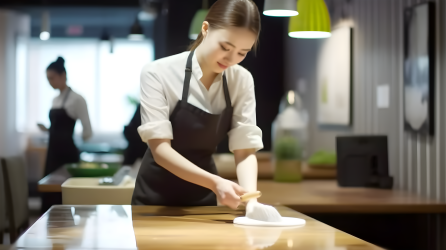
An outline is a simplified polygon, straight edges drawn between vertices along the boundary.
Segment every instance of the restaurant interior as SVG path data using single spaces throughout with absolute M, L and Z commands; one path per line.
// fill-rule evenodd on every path
M 1 0 L 0 8 L 0 249 L 311 249 L 336 250 L 397 249 L 436 250 L 446 249 L 446 101 L 446 30 L 446 0 L 252 0 L 260 14 L 261 28 L 257 45 L 239 64 L 251 74 L 254 82 L 256 124 L 261 130 L 263 148 L 255 152 L 257 167 L 257 191 L 254 195 L 259 203 L 271 206 L 281 214 L 283 224 L 248 218 L 248 199 L 234 210 L 218 201 L 218 206 L 131 205 L 137 177 L 151 151 L 137 128 L 144 125 L 141 116 L 143 110 L 142 69 L 155 61 L 185 52 L 202 31 L 205 18 L 216 2 L 247 1 L 237 0 Z M 54 87 L 48 72 L 58 62 L 64 62 L 67 87 L 76 94 L 87 113 L 76 113 L 79 120 L 69 118 L 70 110 L 62 108 L 64 119 L 74 127 L 68 137 L 78 151 L 78 160 L 68 160 L 69 143 L 59 141 L 65 135 L 55 129 L 55 103 L 69 104 L 75 97 L 62 99 L 62 91 Z M 227 135 L 212 152 L 218 176 L 237 183 L 240 175 L 237 156 L 230 148 L 230 140 Z M 49 169 L 50 156 L 54 166 Z

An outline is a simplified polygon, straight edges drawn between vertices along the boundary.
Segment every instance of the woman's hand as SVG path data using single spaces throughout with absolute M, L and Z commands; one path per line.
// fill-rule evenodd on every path
M 37 124 L 37 125 L 41 131 L 46 132 L 50 130 L 42 124 L 40 123 Z
M 236 209 L 241 203 L 240 196 L 246 193 L 246 192 L 242 187 L 235 183 L 231 181 L 227 180 L 223 178 L 219 178 L 215 183 L 215 187 L 211 190 L 216 194 L 218 200 L 220 203 L 229 207 L 232 209 Z

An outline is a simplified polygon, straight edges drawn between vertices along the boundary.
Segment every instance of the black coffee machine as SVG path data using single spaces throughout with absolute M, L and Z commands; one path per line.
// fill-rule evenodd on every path
M 393 179 L 388 172 L 388 149 L 387 136 L 338 136 L 336 140 L 337 166 L 337 175 L 338 185 L 342 187 L 373 187 L 378 188 L 391 189 L 393 185 Z

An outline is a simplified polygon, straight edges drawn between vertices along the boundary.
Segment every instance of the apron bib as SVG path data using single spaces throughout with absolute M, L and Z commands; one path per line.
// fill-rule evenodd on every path
M 177 104 L 170 117 L 173 133 L 172 148 L 197 166 L 213 174 L 217 174 L 217 170 L 214 162 L 212 156 L 218 146 L 219 142 L 223 140 L 231 128 L 233 110 L 230 99 L 227 83 L 226 76 L 223 74 L 223 87 L 226 103 L 226 107 L 221 114 L 210 114 L 188 103 L 187 100 L 189 93 L 190 81 L 192 73 L 192 59 L 195 51 L 192 51 L 188 57 L 186 67 L 182 98 Z M 216 195 L 210 190 L 201 186 L 188 182 L 178 177 L 156 163 L 149 148 L 145 154 L 136 180 L 135 187 L 132 199 L 132 205 L 188 206 L 213 206 L 217 205 Z

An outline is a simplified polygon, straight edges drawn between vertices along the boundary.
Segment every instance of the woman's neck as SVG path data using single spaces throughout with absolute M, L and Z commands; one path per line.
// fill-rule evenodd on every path
M 60 92 L 61 93 L 68 88 L 67 84 L 65 84 L 59 88 Z
M 205 61 L 200 51 L 200 45 L 195 51 L 197 59 L 198 62 L 203 74 L 202 78 L 200 80 L 207 90 L 209 90 L 216 77 L 219 74 L 212 71 L 207 63 L 205 63 Z

